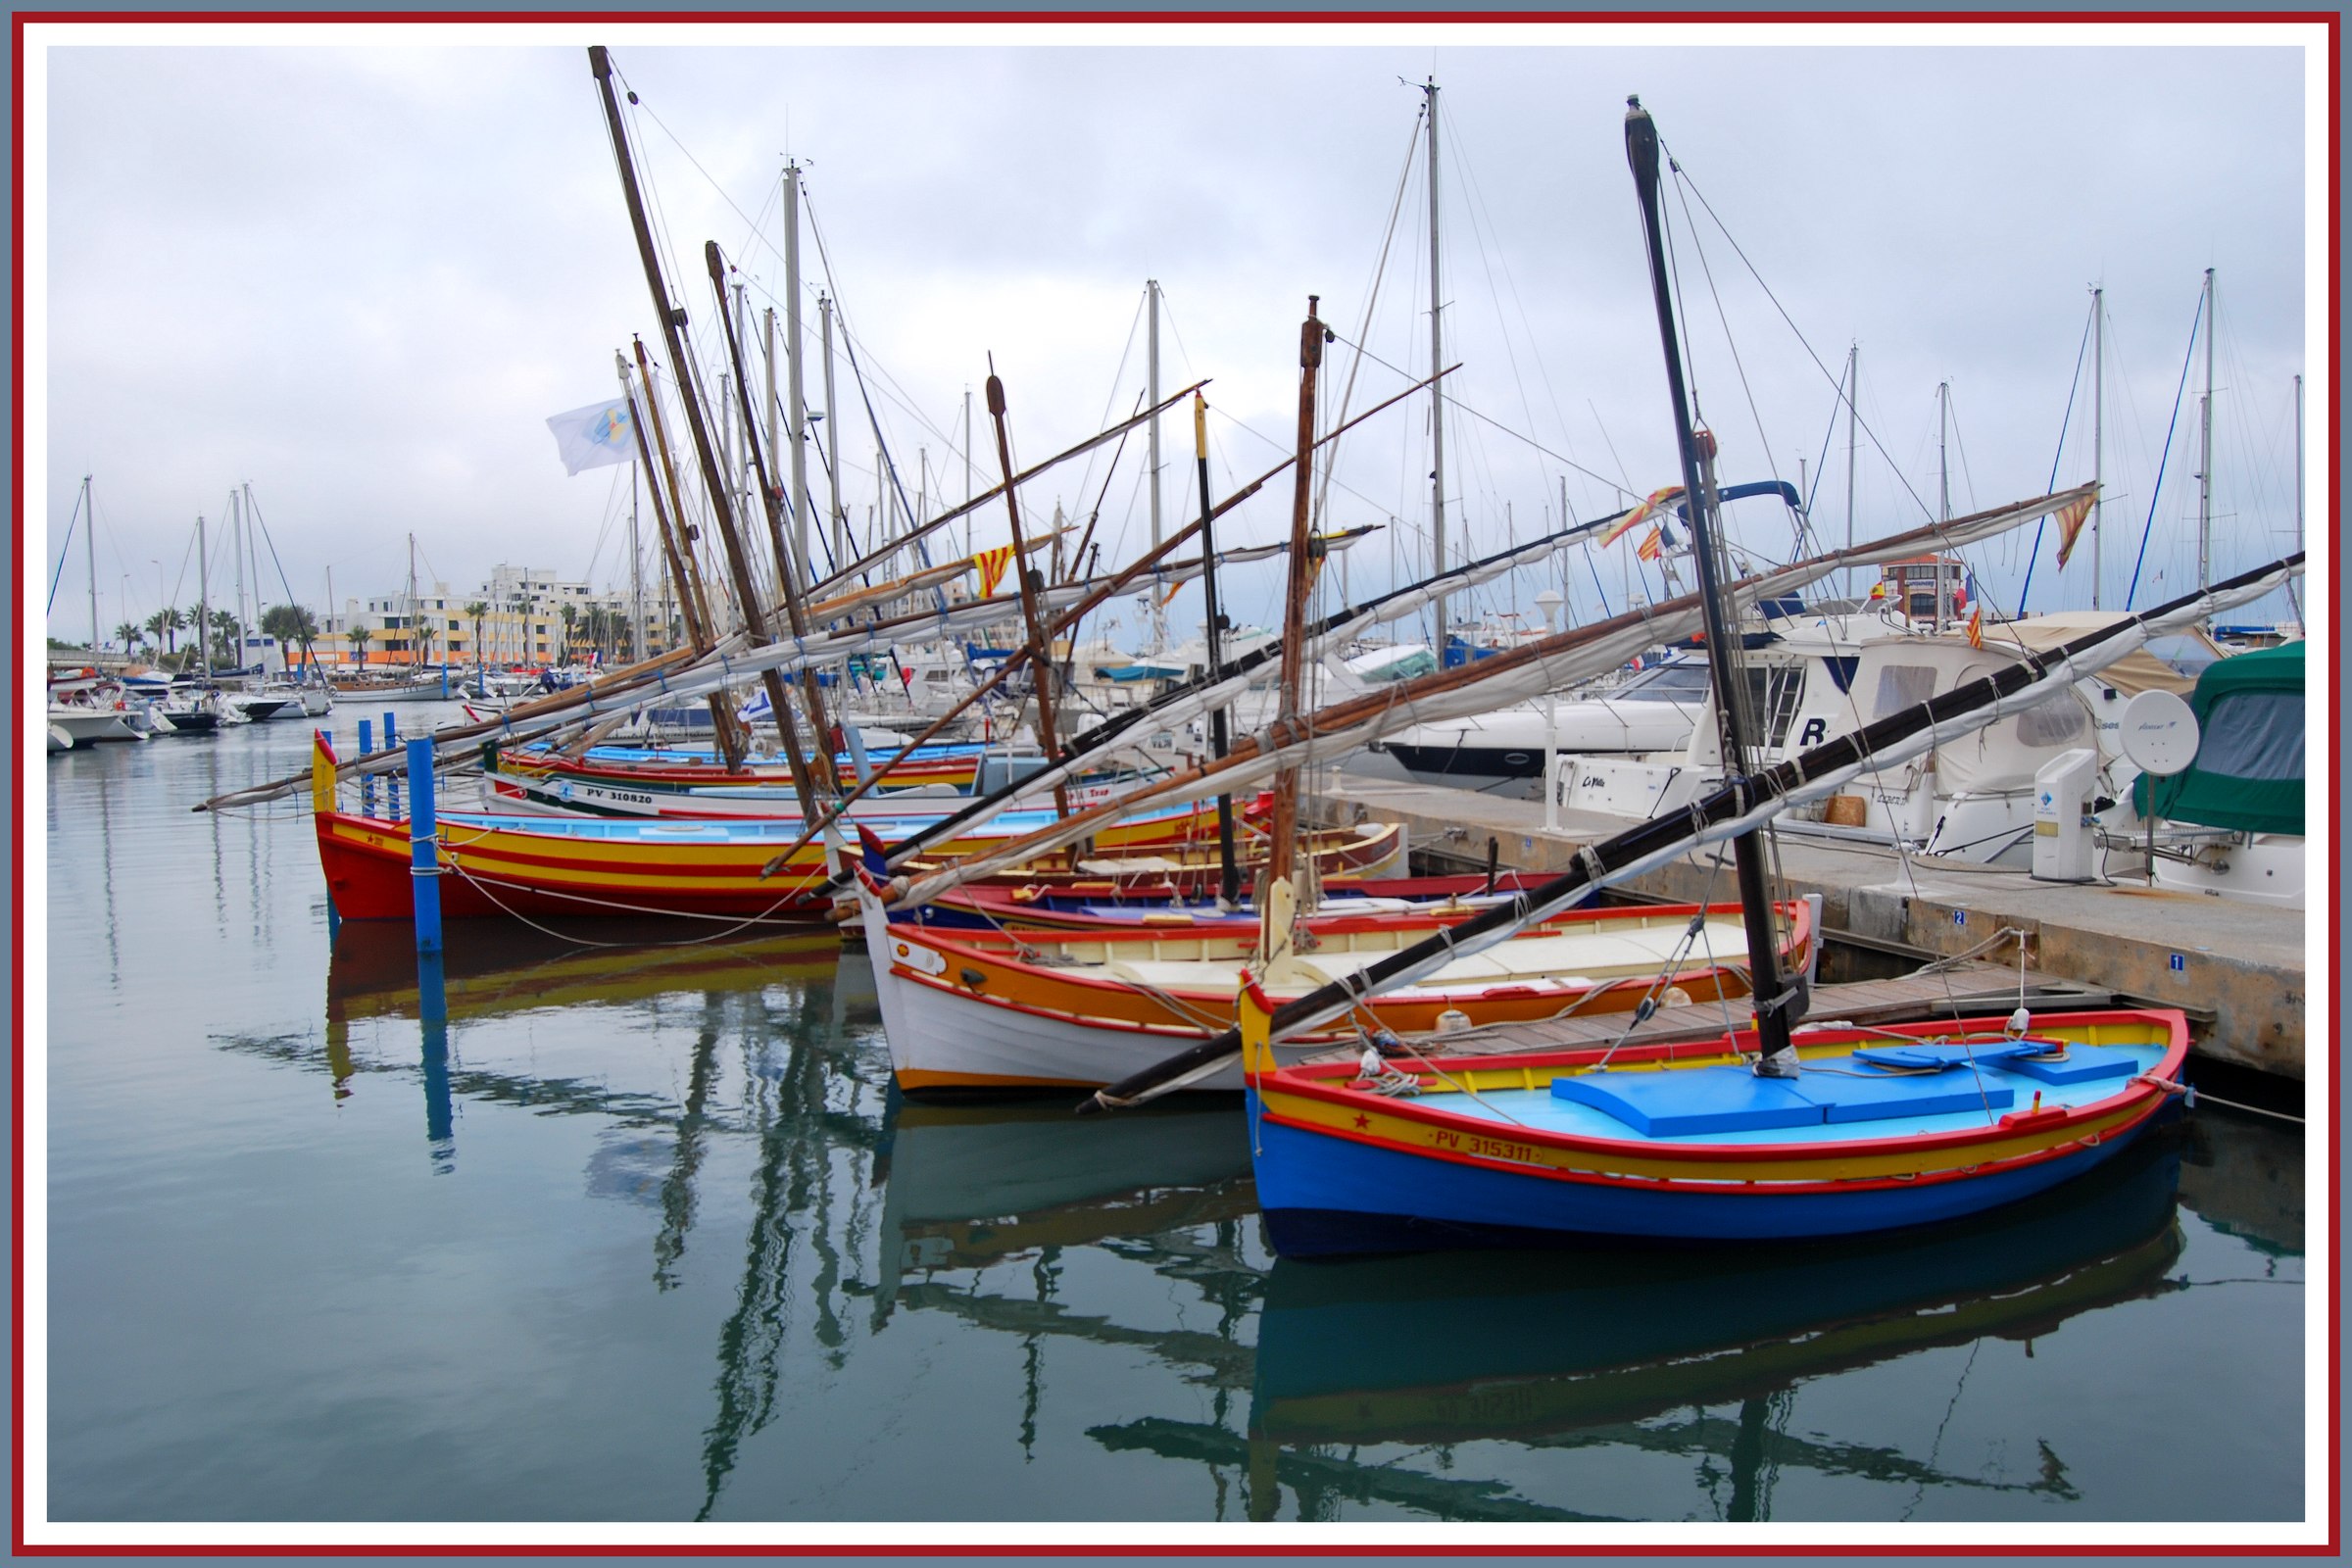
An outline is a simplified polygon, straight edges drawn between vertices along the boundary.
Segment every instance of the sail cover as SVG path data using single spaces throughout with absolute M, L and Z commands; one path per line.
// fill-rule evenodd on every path
M 2156 813 L 2168 819 L 2247 832 L 2301 834 L 2305 831 L 2305 644 L 2299 641 L 2225 659 L 2209 667 L 2199 679 L 2189 705 L 2200 725 L 2199 749 L 2188 769 L 2155 783 Z M 2144 810 L 2146 782 L 2137 785 Z

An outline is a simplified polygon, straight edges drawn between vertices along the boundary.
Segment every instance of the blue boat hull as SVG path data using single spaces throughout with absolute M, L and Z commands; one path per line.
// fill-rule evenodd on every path
M 1525 1246 L 1600 1237 L 1703 1242 L 1846 1236 L 1923 1225 L 1978 1213 L 2031 1197 L 2091 1169 L 2130 1144 L 2132 1133 L 2022 1167 L 1942 1181 L 1781 1195 L 1743 1191 L 1721 1193 L 1530 1175 L 1458 1162 L 1427 1159 L 1261 1118 L 1254 1091 L 1249 1097 L 1259 1201 L 1270 1242 L 1281 1256 L 1298 1257 L 1470 1246 Z

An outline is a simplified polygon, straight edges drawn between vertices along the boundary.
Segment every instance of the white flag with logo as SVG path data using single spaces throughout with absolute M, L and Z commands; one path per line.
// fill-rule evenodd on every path
M 592 405 L 549 417 L 546 422 L 558 441 L 560 457 L 572 476 L 590 467 L 635 462 L 637 455 L 636 437 L 627 401 L 617 400 Z

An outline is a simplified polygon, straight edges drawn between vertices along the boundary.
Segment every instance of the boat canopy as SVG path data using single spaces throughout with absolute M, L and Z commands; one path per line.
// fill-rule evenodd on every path
M 2104 667 L 2101 682 L 2130 697 L 2151 689 L 2162 689 L 2188 698 L 2199 676 L 2226 655 L 2200 628 L 2189 626 L 2150 638 L 2145 646 Z M 1986 644 L 2020 646 L 2033 653 L 2044 653 L 2082 635 L 2119 622 L 2128 616 L 2116 612 L 2060 611 L 1984 627 Z
M 2306 724 L 2304 644 L 2300 641 L 2227 658 L 2210 666 L 2199 679 L 2189 705 L 2200 725 L 2199 749 L 2188 769 L 2156 783 L 2156 810 L 2165 818 L 2246 832 L 2303 834 L 2305 825 L 2304 785 Z

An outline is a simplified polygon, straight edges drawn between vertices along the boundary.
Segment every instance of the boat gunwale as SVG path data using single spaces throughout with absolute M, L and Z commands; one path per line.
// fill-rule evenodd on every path
M 894 921 L 890 924 L 894 936 L 904 928 L 919 934 L 925 946 L 956 948 L 986 961 L 1006 961 L 989 949 L 1009 948 L 1011 961 L 1020 962 L 1019 948 L 1100 942 L 1109 944 L 1197 940 L 1255 944 L 1259 921 L 1221 926 L 1134 926 L 1125 924 L 993 931 Z M 1562 929 L 1564 923 L 1625 923 L 1642 927 L 1685 922 L 1703 911 L 1709 919 L 1739 916 L 1740 905 L 1732 904 L 1605 906 L 1566 910 L 1514 934 L 1509 941 L 1574 933 Z M 1440 929 L 1486 912 L 1481 907 L 1434 907 L 1424 910 L 1352 912 L 1327 916 L 1320 913 L 1300 917 L 1301 927 L 1321 936 L 1352 936 L 1383 929 Z M 1779 906 L 1791 920 L 1784 952 L 1801 953 L 1812 935 L 1809 904 L 1799 901 L 1783 901 Z M 1744 966 L 1727 959 L 1683 972 L 1701 974 Z M 1040 964 L 1060 976 L 1068 971 Z
M 1936 1154 L 1996 1140 L 2048 1139 L 2035 1157 L 2072 1149 L 2086 1126 L 2130 1113 L 2128 1127 L 2101 1128 L 2100 1137 L 2131 1130 L 2161 1105 L 2169 1091 L 2155 1080 L 2176 1080 L 2189 1046 L 2186 1016 L 2176 1008 L 2110 1008 L 2055 1014 L 2071 1025 L 2147 1024 L 2166 1031 L 2157 1065 L 2132 1075 L 2115 1093 L 2079 1105 L 2011 1111 L 1983 1126 L 1873 1139 L 1730 1144 L 1606 1138 L 1464 1114 L 1418 1101 L 1347 1088 L 1361 1072 L 1354 1062 L 1331 1061 L 1281 1065 L 1248 1074 L 1250 1086 L 1260 1099 L 1256 1113 L 1303 1133 L 1404 1151 L 1396 1141 L 1287 1114 L 1263 1099 L 1269 1095 L 1350 1111 L 1375 1104 L 1386 1116 L 1433 1131 L 1471 1135 L 1483 1140 L 1631 1161 L 1685 1161 L 1727 1168 L 1808 1159 L 1859 1160 L 1916 1152 Z M 1752 1028 L 1706 1041 L 1621 1048 L 1614 1054 L 1595 1047 L 1472 1058 L 1430 1056 L 1432 1068 L 1462 1073 L 1590 1066 L 1604 1055 L 1615 1064 L 1698 1066 L 1711 1059 L 1728 1062 L 1739 1041 L 1755 1042 Z M 1410 1153 L 1533 1175 L 1625 1181 L 1652 1187 L 1675 1179 L 1558 1168 L 1414 1146 Z M 1822 1030 L 1796 1041 L 1800 1054 L 1826 1054 L 1870 1040 L 1886 1044 L 1885 1030 Z M 1976 1018 L 1892 1027 L 1944 1032 L 2002 1031 L 2005 1018 Z M 1969 1173 L 1955 1167 L 1911 1178 L 1833 1179 L 1820 1185 L 1841 1191 L 1873 1181 L 1899 1182 Z M 1995 1156 L 1981 1163 L 2015 1164 L 2026 1156 Z M 1795 1183 L 1775 1180 L 1771 1190 L 1787 1193 Z

